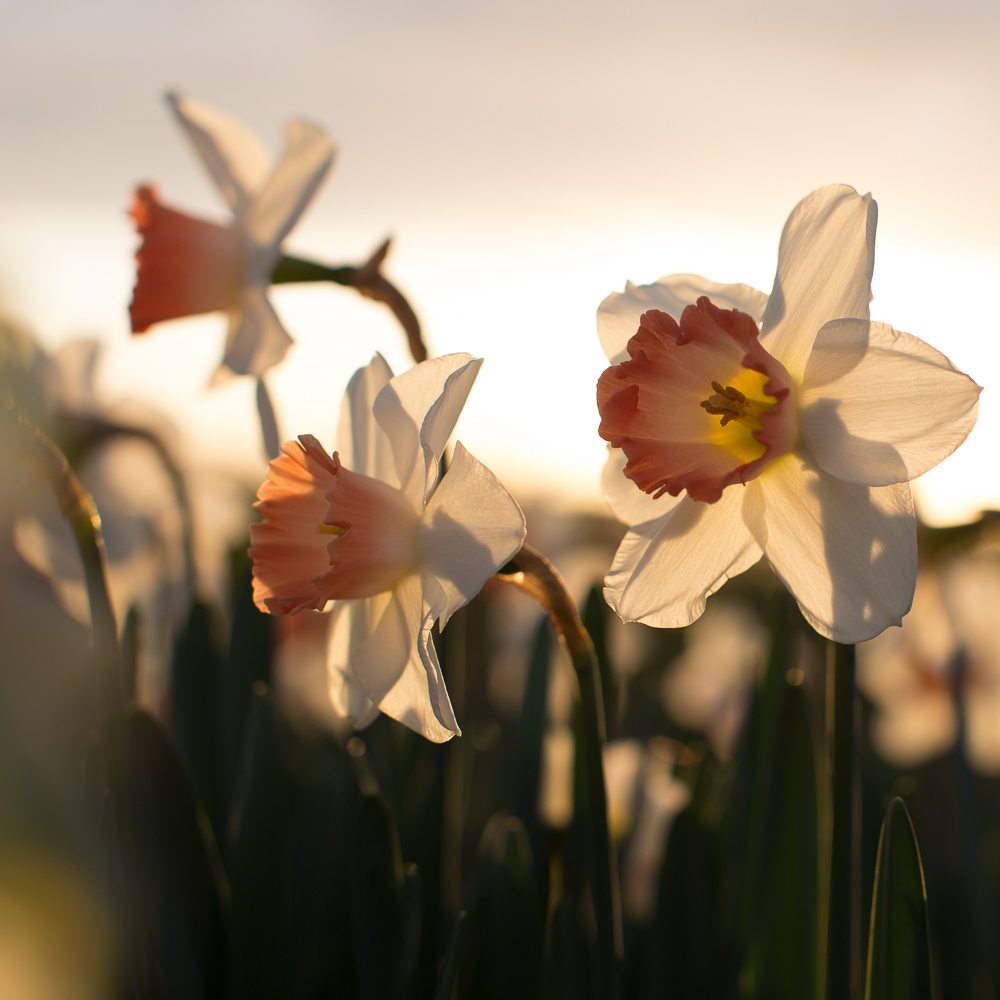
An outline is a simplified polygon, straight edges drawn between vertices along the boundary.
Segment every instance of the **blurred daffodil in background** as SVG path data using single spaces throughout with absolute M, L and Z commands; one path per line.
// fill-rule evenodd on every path
M 141 185 L 135 192 L 131 212 L 142 240 L 137 255 L 137 278 L 130 309 L 132 332 L 141 334 L 154 324 L 181 317 L 216 311 L 228 312 L 229 326 L 224 355 L 215 380 L 228 374 L 259 376 L 281 361 L 292 341 L 266 296 L 272 273 L 281 256 L 281 244 L 300 217 L 333 163 L 335 148 L 320 128 L 307 122 L 293 119 L 286 127 L 286 146 L 274 165 L 261 140 L 237 120 L 200 102 L 170 93 L 167 99 L 180 125 L 232 212 L 232 223 L 221 225 L 190 216 L 164 205 L 151 185 Z

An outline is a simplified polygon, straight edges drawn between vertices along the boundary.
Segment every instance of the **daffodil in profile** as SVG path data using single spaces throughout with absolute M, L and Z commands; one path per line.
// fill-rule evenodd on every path
M 281 456 L 272 461 L 254 507 L 264 519 L 250 528 L 255 602 L 262 611 L 283 615 L 331 607 L 328 677 L 333 708 L 362 727 L 384 712 L 436 743 L 460 733 L 431 636 L 435 621 L 442 629 L 453 614 L 475 596 L 486 581 L 520 549 L 526 533 L 522 510 L 491 472 L 458 443 L 446 474 L 439 474 L 443 452 L 482 362 L 464 353 L 426 361 L 395 378 L 380 355 L 351 379 L 343 403 L 335 453 L 328 453 L 315 437 L 304 435 L 284 445 Z
M 262 141 L 238 121 L 202 103 L 170 94 L 167 99 L 178 121 L 232 212 L 232 221 L 225 226 L 185 214 L 162 203 L 152 185 L 141 185 L 134 194 L 131 211 L 141 239 L 137 257 L 137 278 L 130 307 L 131 331 L 141 334 L 154 324 L 181 317 L 217 311 L 228 312 L 229 329 L 219 374 L 260 375 L 282 360 L 292 341 L 266 296 L 273 270 L 281 256 L 281 244 L 300 217 L 334 161 L 334 147 L 318 126 L 296 119 L 286 125 L 284 150 L 274 165 Z
M 605 581 L 605 597 L 623 619 L 661 627 L 686 626 L 703 612 L 707 598 L 729 580 L 765 557 L 818 633 L 841 642 L 860 642 L 901 621 L 912 600 L 916 570 L 915 517 L 909 481 L 936 465 L 962 442 L 975 423 L 980 388 L 936 350 L 915 337 L 869 319 L 876 219 L 876 203 L 848 186 L 831 185 L 814 192 L 793 209 L 781 237 L 774 287 L 769 297 L 745 285 L 721 285 L 693 275 L 676 275 L 610 295 L 598 309 L 598 335 L 611 364 L 598 381 L 599 434 L 612 446 L 602 485 L 615 514 L 630 526 Z

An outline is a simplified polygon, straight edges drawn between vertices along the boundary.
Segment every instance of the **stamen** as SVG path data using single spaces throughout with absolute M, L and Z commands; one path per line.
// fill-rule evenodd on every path
M 347 529 L 336 525 L 321 523 L 315 529 L 317 534 L 324 534 L 333 535 L 338 537 L 344 535 Z
M 750 399 L 740 390 L 730 385 L 724 386 L 713 380 L 711 384 L 714 393 L 699 404 L 711 415 L 721 416 L 721 426 L 725 427 L 729 422 L 734 420 L 754 429 L 760 429 L 760 414 L 770 408 L 772 404 Z

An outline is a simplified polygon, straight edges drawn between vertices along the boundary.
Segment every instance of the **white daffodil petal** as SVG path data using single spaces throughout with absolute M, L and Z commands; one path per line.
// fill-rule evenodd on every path
M 605 581 L 605 599 L 624 621 L 636 621 L 659 627 L 678 627 L 688 625 L 703 613 L 707 598 L 731 578 L 746 570 L 760 559 L 762 552 L 746 524 L 741 511 L 743 488 L 730 487 L 715 504 L 701 503 L 686 497 L 660 519 L 637 526 L 626 533 Z
M 230 326 L 221 367 L 236 375 L 248 375 L 260 376 L 283 359 L 293 341 L 284 328 L 267 298 L 265 289 L 257 286 L 246 286 L 242 289 L 239 310 L 230 315 Z M 216 381 L 221 377 L 217 372 Z
M 358 370 L 348 383 L 342 403 L 336 438 L 336 448 L 342 462 L 353 471 L 376 478 L 398 488 L 392 449 L 388 438 L 371 418 L 373 404 L 376 397 L 392 378 L 392 370 L 380 354 L 376 354 L 368 365 Z
M 443 629 L 453 613 L 472 599 L 496 570 L 520 550 L 526 533 L 524 516 L 516 502 L 489 469 L 472 456 L 461 443 L 457 443 L 450 467 L 428 503 L 420 530 L 421 574 L 431 612 Z
M 350 666 L 352 649 L 367 633 L 367 620 L 371 613 L 373 601 L 365 600 L 335 602 L 330 612 L 327 657 L 327 687 L 331 705 L 337 714 L 348 719 L 359 729 L 369 725 L 379 716 L 379 709 L 366 696 L 354 676 Z
M 630 526 L 660 518 L 680 502 L 681 498 L 666 494 L 656 499 L 645 493 L 633 482 L 624 475 L 624 468 L 628 460 L 621 448 L 613 448 L 609 446 L 607 459 L 603 469 L 601 482 L 603 494 L 616 518 Z
M 807 364 L 800 396 L 800 427 L 807 446 L 821 468 L 840 479 L 877 486 L 909 481 L 932 468 L 958 447 L 972 429 L 976 419 L 980 387 L 952 365 L 944 355 L 917 338 L 880 323 L 846 319 L 828 323 L 821 329 Z
M 429 634 L 432 622 L 424 607 L 420 579 L 412 574 L 400 582 L 389 595 L 380 595 L 377 620 L 373 621 L 369 635 L 352 650 L 350 666 L 352 674 L 369 700 L 385 713 L 433 742 L 443 742 L 460 733 Z
M 819 470 L 801 456 L 793 452 L 774 462 L 763 476 L 747 485 L 746 513 L 769 562 L 796 599 L 807 621 L 821 634 L 841 643 L 857 643 L 871 638 L 891 625 L 898 625 L 911 606 L 916 572 L 915 516 L 909 487 L 906 483 L 878 488 L 842 481 Z
M 296 120 L 286 125 L 286 147 L 274 169 L 252 201 L 243 221 L 244 232 L 259 247 L 277 247 L 294 226 L 332 165 L 335 152 L 333 144 L 322 130 L 309 123 Z
M 795 377 L 801 380 L 815 338 L 822 326 L 832 320 L 847 317 L 867 319 L 874 260 L 876 206 L 870 195 L 861 196 L 853 188 L 843 185 L 829 185 L 810 194 L 793 209 L 781 235 L 775 284 L 763 317 L 761 344 Z
M 392 379 L 375 400 L 373 411 L 376 420 L 392 444 L 396 470 L 401 490 L 418 509 L 422 509 L 437 479 L 440 457 L 468 396 L 483 361 L 468 354 L 457 353 L 429 360 Z
M 753 288 L 742 284 L 720 284 L 696 275 L 679 274 L 666 276 L 649 285 L 635 285 L 629 282 L 624 293 L 612 293 L 599 305 L 597 317 L 598 335 L 606 355 L 613 365 L 626 358 L 626 344 L 637 331 L 641 314 L 650 309 L 663 310 L 677 320 L 685 307 L 694 304 L 700 296 L 707 296 L 720 308 L 737 309 L 750 315 L 759 323 L 767 302 L 767 296 Z
M 187 136 L 237 219 L 242 220 L 255 194 L 264 183 L 269 173 L 270 157 L 260 138 L 241 123 L 222 112 L 199 102 L 168 92 L 166 99 Z

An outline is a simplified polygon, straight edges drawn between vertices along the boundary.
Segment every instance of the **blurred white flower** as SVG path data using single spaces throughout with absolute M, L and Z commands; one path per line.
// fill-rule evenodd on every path
M 1000 773 L 1000 636 L 997 629 L 997 609 L 1000 605 L 1000 554 L 989 549 L 956 557 L 939 568 L 922 570 L 918 578 L 913 610 L 899 630 L 891 630 L 859 648 L 858 684 L 873 704 L 872 740 L 880 755 L 898 767 L 912 767 L 945 753 L 954 746 L 964 725 L 964 750 L 973 769 L 986 773 Z
M 334 161 L 334 147 L 324 133 L 312 124 L 294 119 L 286 127 L 286 147 L 274 167 L 261 140 L 236 120 L 199 102 L 169 94 L 166 99 L 233 214 L 232 224 L 224 226 L 189 216 L 161 203 L 153 186 L 143 184 L 135 192 L 131 212 L 143 241 L 137 253 L 137 277 L 130 309 L 132 333 L 142 333 L 154 324 L 179 317 L 215 311 L 229 312 L 229 329 L 224 355 L 216 380 L 228 373 L 259 375 L 282 360 L 292 341 L 266 297 L 272 273 L 281 255 L 281 244 L 298 220 Z

